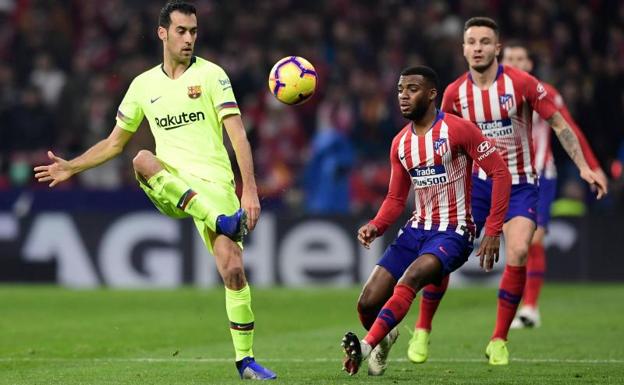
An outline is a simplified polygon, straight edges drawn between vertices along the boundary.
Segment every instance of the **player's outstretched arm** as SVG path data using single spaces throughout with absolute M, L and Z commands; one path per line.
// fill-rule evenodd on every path
M 559 110 L 562 116 L 576 135 L 579 142 L 585 158 L 589 167 L 596 173 L 598 180 L 608 188 L 608 178 L 602 169 L 599 162 L 582 130 L 574 120 L 565 104 Z
M 579 169 L 581 178 L 588 182 L 592 188 L 597 191 L 597 199 L 600 199 L 607 194 L 607 186 L 605 180 L 589 167 L 584 155 L 579 141 L 575 133 L 563 117 L 560 112 L 556 112 L 547 120 L 553 129 L 563 147 Z
M 109 137 L 97 143 L 81 155 L 69 161 L 56 156 L 52 151 L 48 151 L 48 156 L 53 163 L 46 165 L 36 166 L 34 169 L 36 179 L 40 182 L 49 182 L 49 186 L 53 187 L 62 182 L 68 179 L 73 175 L 90 168 L 92 168 L 109 160 L 122 152 L 123 149 L 134 133 L 125 130 L 118 126 L 115 126 Z
M 240 115 L 236 114 L 227 116 L 222 120 L 227 133 L 233 146 L 240 171 L 243 185 L 241 201 L 241 207 L 247 212 L 248 220 L 248 229 L 253 230 L 259 218 L 261 208 L 260 206 L 254 174 L 253 160 L 251 152 L 251 148 Z

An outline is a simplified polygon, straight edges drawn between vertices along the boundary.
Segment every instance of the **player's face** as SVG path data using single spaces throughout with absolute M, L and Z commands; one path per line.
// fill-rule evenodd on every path
M 495 33 L 491 28 L 482 26 L 474 26 L 467 29 L 464 34 L 463 51 L 470 68 L 482 73 L 491 66 L 500 52 L 500 45 L 497 37 Z
M 196 15 L 192 14 L 185 14 L 179 11 L 175 11 L 170 14 L 171 24 L 167 30 L 159 26 L 159 36 L 163 41 L 168 52 L 175 60 L 182 61 L 189 60 L 193 53 L 194 46 L 197 36 L 197 22 Z
M 529 57 L 526 49 L 522 47 L 506 47 L 503 51 L 502 63 L 522 70 L 527 72 L 531 72 L 533 67 L 532 62 Z
M 423 117 L 430 105 L 435 99 L 437 95 L 437 90 L 431 87 L 426 79 L 421 75 L 407 75 L 400 77 L 397 87 L 400 111 L 405 118 L 416 121 Z

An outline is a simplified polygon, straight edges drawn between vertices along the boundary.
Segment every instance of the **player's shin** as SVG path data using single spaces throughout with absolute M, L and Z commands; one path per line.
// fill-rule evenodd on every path
M 511 323 L 515 315 L 517 308 L 522 296 L 526 279 L 526 266 L 512 266 L 506 265 L 501 281 L 498 296 L 497 316 L 495 329 L 491 339 L 499 339 L 506 340 Z
M 216 228 L 216 218 L 220 213 L 214 212 L 206 202 L 182 180 L 169 172 L 163 169 L 147 180 L 148 185 L 158 193 L 171 202 L 175 203 L 178 208 L 195 218 L 205 222 L 213 232 Z
M 363 340 L 373 348 L 404 318 L 408 311 L 415 296 L 416 291 L 409 286 L 402 284 L 398 284 L 395 288 L 392 297 L 386 303 L 378 315 L 369 332 Z
M 447 289 L 449 281 L 449 275 L 444 277 L 439 285 L 430 284 L 425 287 L 422 292 L 422 297 L 420 303 L 419 314 L 417 322 L 415 325 L 415 329 L 422 329 L 430 331 L 432 327 L 432 321 L 440 302 L 442 299 Z
M 543 244 L 539 243 L 530 245 L 527 263 L 527 276 L 523 298 L 524 305 L 529 307 L 536 308 L 539 295 L 544 281 L 545 265 L 545 252 Z
M 358 315 L 362 325 L 366 330 L 370 330 L 370 329 L 374 322 L 377 316 L 378 311 L 374 311 L 367 307 L 363 307 L 359 302 L 357 307 Z
M 253 353 L 254 317 L 251 307 L 251 298 L 250 289 L 247 284 L 242 290 L 232 290 L 225 287 L 226 297 L 226 309 L 230 325 L 230 329 L 236 354 L 236 361 L 239 361 L 246 357 L 253 357 Z

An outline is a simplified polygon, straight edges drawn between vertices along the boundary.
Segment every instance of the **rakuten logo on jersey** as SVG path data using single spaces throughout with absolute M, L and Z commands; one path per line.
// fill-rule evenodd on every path
M 496 138 L 509 136 L 513 136 L 513 128 L 512 124 L 511 119 L 501 119 L 503 120 L 498 120 L 481 122 L 477 122 L 477 124 L 481 130 L 484 135 L 489 138 Z
M 483 141 L 483 142 L 479 144 L 477 148 L 477 152 L 480 154 L 476 160 L 481 161 L 487 157 L 491 154 L 496 150 L 496 147 L 492 145 L 489 141 Z
M 169 130 L 177 128 L 188 125 L 201 120 L 205 120 L 205 116 L 203 112 L 199 111 L 197 112 L 188 113 L 184 112 L 176 116 L 169 115 L 168 113 L 166 117 L 158 118 L 160 117 L 155 117 L 156 126 L 165 130 Z
M 418 188 L 422 188 L 434 185 L 436 185 L 448 182 L 448 179 L 444 165 L 435 165 L 433 166 L 427 166 L 414 168 L 409 171 L 410 174 L 415 187 Z

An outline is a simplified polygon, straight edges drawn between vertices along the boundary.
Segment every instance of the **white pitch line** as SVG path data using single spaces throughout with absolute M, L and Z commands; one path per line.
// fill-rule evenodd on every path
M 175 357 L 167 358 L 77 358 L 13 357 L 0 357 L 0 362 L 81 362 L 104 363 L 174 363 L 178 362 L 185 363 L 228 363 L 232 362 L 232 358 L 177 358 Z M 531 358 L 511 358 L 511 362 L 530 363 L 582 364 L 624 364 L 624 359 L 563 359 L 553 358 L 549 359 Z M 308 359 L 288 358 L 261 358 L 260 361 L 265 362 L 303 363 L 310 362 L 320 363 L 341 362 L 341 359 L 327 358 L 312 358 Z M 453 358 L 428 359 L 429 362 L 440 363 L 485 363 L 487 359 Z M 404 358 L 390 359 L 391 362 L 407 362 L 408 360 Z

